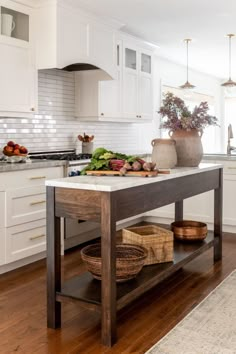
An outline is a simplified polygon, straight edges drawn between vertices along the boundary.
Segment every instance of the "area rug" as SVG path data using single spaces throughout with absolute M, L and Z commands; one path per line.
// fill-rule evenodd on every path
M 235 270 L 215 289 L 195 308 L 179 323 L 166 335 L 145 354 L 236 354 L 236 270 Z

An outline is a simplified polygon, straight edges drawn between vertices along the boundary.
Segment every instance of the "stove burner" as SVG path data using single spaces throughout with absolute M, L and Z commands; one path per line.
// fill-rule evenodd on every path
M 56 160 L 61 160 L 72 161 L 89 159 L 93 156 L 90 154 L 86 154 L 80 153 L 82 154 L 68 153 L 56 153 L 54 154 L 49 154 L 31 155 L 30 158 L 33 159 L 37 159 Z

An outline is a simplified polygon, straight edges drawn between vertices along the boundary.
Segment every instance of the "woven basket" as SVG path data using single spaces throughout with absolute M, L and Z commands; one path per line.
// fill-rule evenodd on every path
M 147 250 L 142 247 L 137 245 L 123 244 L 116 244 L 116 282 L 123 282 L 131 279 L 136 277 L 136 276 L 141 270 L 144 264 L 145 260 L 147 256 Z M 93 244 L 83 248 L 81 251 L 81 255 L 82 259 L 86 264 L 88 271 L 92 273 L 93 277 L 96 279 L 101 280 L 101 244 Z
M 155 225 L 148 225 L 144 226 L 127 228 L 122 230 L 122 238 L 123 242 L 140 245 L 144 247 L 148 250 L 148 255 L 145 261 L 145 265 L 148 265 L 173 261 L 173 232 L 157 226 Z
M 178 240 L 186 242 L 191 242 L 202 241 L 206 238 L 207 234 L 207 226 L 205 223 L 196 221 L 188 220 L 184 220 L 182 221 L 178 221 L 174 222 L 171 224 L 171 228 L 174 233 L 174 237 Z

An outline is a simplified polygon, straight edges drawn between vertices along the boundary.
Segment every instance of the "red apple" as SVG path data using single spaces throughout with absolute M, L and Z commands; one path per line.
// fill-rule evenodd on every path
M 4 147 L 4 151 L 9 152 L 7 153 L 11 152 L 9 153 L 13 152 L 13 147 L 12 146 L 8 146 L 8 145 Z
M 12 141 L 10 141 L 6 144 L 9 146 L 14 147 L 15 143 Z
M 14 149 L 13 153 L 16 155 L 19 155 L 20 154 L 20 150 L 18 149 Z
M 24 154 L 27 154 L 28 150 L 23 146 L 20 146 L 20 152 Z
M 14 151 L 16 149 L 20 149 L 20 145 L 19 144 L 15 144 L 14 147 Z

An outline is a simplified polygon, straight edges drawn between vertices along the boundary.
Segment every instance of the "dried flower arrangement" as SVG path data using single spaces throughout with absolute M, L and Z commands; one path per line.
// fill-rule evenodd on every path
M 217 123 L 218 119 L 214 116 L 208 114 L 209 107 L 207 102 L 201 102 L 199 106 L 195 106 L 192 113 L 186 105 L 184 101 L 170 92 L 166 92 L 168 93 L 164 94 L 163 104 L 158 112 L 164 120 L 160 123 L 160 128 L 169 129 L 174 131 L 177 130 L 193 130 L 191 129 L 201 130 L 208 126 L 214 125 L 218 125 Z

